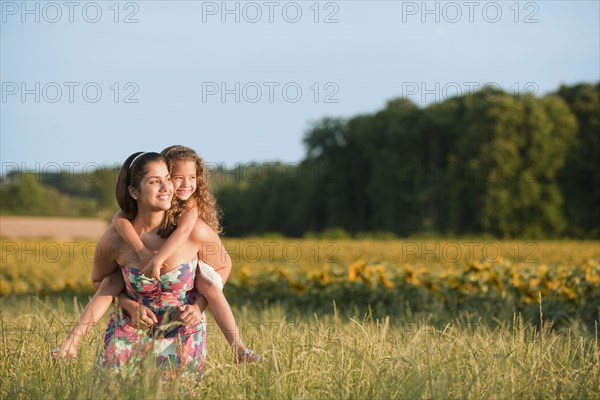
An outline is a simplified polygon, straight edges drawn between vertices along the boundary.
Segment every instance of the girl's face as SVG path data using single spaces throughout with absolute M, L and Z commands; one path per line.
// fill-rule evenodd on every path
M 196 190 L 196 162 L 189 160 L 185 160 L 183 161 L 176 161 L 173 165 L 171 176 L 171 178 L 177 199 L 184 201 L 190 198 Z
M 148 171 L 140 181 L 140 190 L 134 189 L 130 190 L 131 195 L 138 201 L 138 206 L 145 206 L 155 211 L 168 210 L 171 206 L 171 202 L 173 194 L 173 185 L 170 178 L 167 166 L 164 162 L 153 162 L 148 164 Z

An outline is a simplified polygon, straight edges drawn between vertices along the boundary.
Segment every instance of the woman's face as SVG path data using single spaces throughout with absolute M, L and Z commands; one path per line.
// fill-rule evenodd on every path
M 145 206 L 154 211 L 167 210 L 170 208 L 173 194 L 173 185 L 171 182 L 167 166 L 164 162 L 152 162 L 147 165 L 148 171 L 141 180 L 139 190 L 133 191 L 134 198 L 137 197 L 138 207 Z
M 190 198 L 192 194 L 196 191 L 196 164 L 194 161 L 186 160 L 184 161 L 176 161 L 173 165 L 173 169 L 171 174 L 171 178 L 177 199 L 184 201 Z

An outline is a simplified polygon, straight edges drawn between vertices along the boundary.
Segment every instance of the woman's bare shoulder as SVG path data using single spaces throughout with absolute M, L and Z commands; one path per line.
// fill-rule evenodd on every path
M 98 241 L 96 245 L 108 250 L 114 250 L 118 249 L 120 244 L 123 240 L 113 225 L 111 224 L 103 234 Z

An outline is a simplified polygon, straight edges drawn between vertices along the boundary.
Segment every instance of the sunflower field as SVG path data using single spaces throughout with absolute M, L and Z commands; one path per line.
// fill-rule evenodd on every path
M 540 304 L 546 319 L 554 322 L 580 320 L 590 327 L 599 320 L 600 300 L 600 260 L 597 242 L 535 242 L 358 240 L 317 241 L 274 238 L 250 238 L 242 240 L 226 239 L 225 244 L 233 262 L 233 271 L 224 291 L 232 304 L 265 305 L 279 304 L 297 310 L 315 312 L 368 312 L 378 316 L 410 313 L 455 314 L 466 311 L 487 318 L 509 319 L 517 312 L 533 320 L 539 319 Z M 0 296 L 67 292 L 76 293 L 93 293 L 90 276 L 95 244 L 90 241 L 59 242 L 49 240 L 3 241 L 0 274 Z

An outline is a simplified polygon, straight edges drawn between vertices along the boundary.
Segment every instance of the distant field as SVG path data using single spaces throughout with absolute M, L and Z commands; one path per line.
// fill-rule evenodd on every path
M 351 311 L 353 307 L 370 307 L 379 315 L 404 313 L 407 309 L 435 314 L 471 311 L 483 316 L 512 318 L 513 313 L 522 313 L 527 321 L 538 317 L 540 296 L 545 304 L 544 314 L 551 321 L 579 320 L 591 327 L 599 320 L 600 306 L 600 260 L 597 241 L 576 242 L 572 241 L 465 241 L 438 240 L 414 241 L 406 239 L 384 240 L 329 240 L 266 238 L 226 238 L 224 242 L 233 262 L 233 270 L 226 289 L 228 298 L 236 304 L 285 304 L 294 310 L 328 312 L 334 303 Z M 0 308 L 5 296 L 60 294 L 65 291 L 90 294 L 93 290 L 90 279 L 96 241 L 86 239 L 67 240 L 47 238 L 4 239 L 0 243 Z
M 81 238 L 98 239 L 107 227 L 108 223 L 102 219 L 84 218 L 63 218 L 41 217 L 17 216 L 0 216 L 0 236 L 7 238 L 38 238 L 43 237 L 61 239 L 68 239 Z
M 538 314 L 537 305 L 541 295 L 546 305 L 546 314 L 550 320 L 579 319 L 592 327 L 600 314 L 600 241 L 546 240 L 542 241 L 473 239 L 402 239 L 384 240 L 362 239 L 298 239 L 275 237 L 230 238 L 225 236 L 223 241 L 233 263 L 233 272 L 226 288 L 229 297 L 237 303 L 283 303 L 302 310 L 329 311 L 334 300 L 340 307 L 372 307 L 380 315 L 401 313 L 408 309 L 434 313 L 440 308 L 454 315 L 459 311 L 470 310 L 485 315 L 499 315 L 495 311 L 520 312 L 528 318 Z M 1 221 L 3 238 L 0 242 L 0 298 L 7 296 L 59 294 L 63 292 L 90 294 L 93 290 L 90 279 L 96 241 L 108 224 L 102 220 L 3 217 Z

